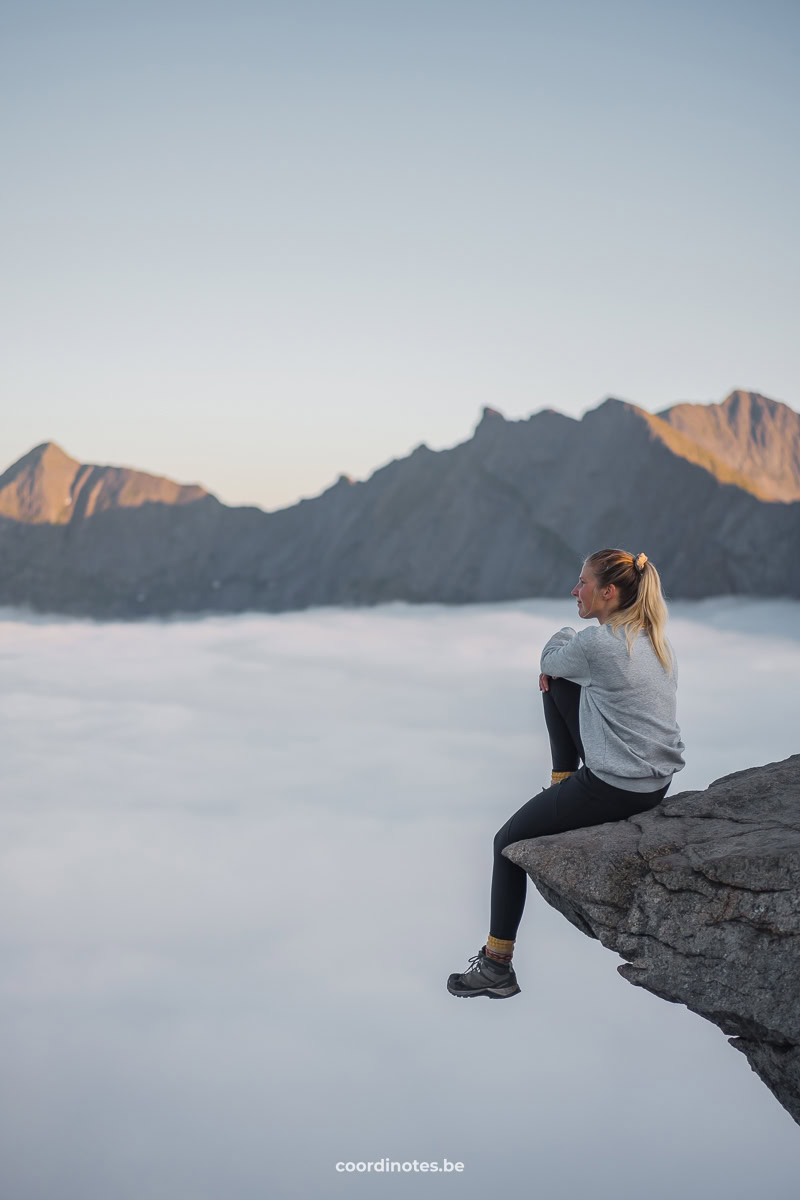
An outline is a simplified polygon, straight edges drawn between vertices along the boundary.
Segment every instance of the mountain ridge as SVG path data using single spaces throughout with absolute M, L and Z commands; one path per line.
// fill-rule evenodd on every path
M 800 502 L 765 498 L 763 485 L 662 417 L 610 396 L 578 420 L 547 408 L 513 422 L 487 406 L 470 439 L 436 452 L 421 444 L 403 458 L 391 460 L 360 482 L 343 475 L 318 495 L 268 513 L 255 506 L 226 506 L 199 485 L 185 485 L 125 468 L 79 464 L 54 443 L 42 443 L 0 476 L 0 538 L 8 570 L 0 581 L 0 603 L 26 604 L 42 610 L 124 618 L 180 612 L 284 611 L 318 605 L 366 605 L 398 600 L 452 604 L 503 601 L 569 593 L 583 557 L 599 547 L 616 545 L 646 552 L 659 569 L 668 596 L 688 598 L 725 594 L 800 596 L 800 564 L 784 548 L 800 541 Z M 787 419 L 779 402 L 760 406 L 764 421 Z M 752 468 L 763 473 L 764 452 Z M 766 429 L 763 445 L 775 443 Z
M 573 427 L 616 405 L 644 420 L 669 449 L 713 474 L 720 482 L 734 485 L 765 500 L 800 500 L 800 414 L 789 406 L 757 393 L 736 389 L 720 403 L 681 402 L 653 413 L 629 401 L 609 396 L 578 418 L 551 408 L 542 408 L 521 419 L 509 419 L 493 407 L 485 406 L 470 438 L 444 450 L 434 451 L 422 442 L 409 454 L 374 469 L 363 481 L 344 473 L 316 495 L 269 511 L 257 505 L 225 505 L 230 508 L 255 507 L 266 514 L 284 511 L 328 493 L 343 480 L 350 484 L 366 483 L 389 465 L 407 460 L 421 451 L 433 454 L 445 454 L 503 427 L 528 425 L 542 417 Z M 81 487 L 87 475 L 131 483 L 136 479 L 139 488 L 104 488 L 99 507 L 106 507 L 115 499 L 122 503 L 141 503 L 148 499 L 177 504 L 214 494 L 199 484 L 180 484 L 169 477 L 155 475 L 138 468 L 82 463 L 73 458 L 54 441 L 39 443 L 0 474 L 0 515 L 29 520 L 19 509 L 16 513 L 7 498 L 7 484 L 25 466 L 40 469 L 46 459 L 48 471 L 68 477 L 81 474 Z M 791 443 L 783 457 L 780 479 L 770 475 L 765 464 L 764 410 L 791 434 Z M 734 448 L 731 427 L 741 436 L 741 420 L 737 426 L 734 419 L 746 407 L 751 426 L 758 429 L 762 453 L 745 454 L 740 445 Z M 711 429 L 720 428 L 719 444 L 712 445 Z M 88 507 L 85 516 L 98 509 L 97 502 Z M 767 450 L 774 450 L 775 438 L 770 439 Z

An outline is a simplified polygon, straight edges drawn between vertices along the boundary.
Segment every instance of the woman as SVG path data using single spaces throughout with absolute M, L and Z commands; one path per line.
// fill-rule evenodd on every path
M 490 928 L 487 941 L 463 974 L 450 975 L 447 986 L 452 995 L 504 998 L 520 992 L 511 962 L 515 940 L 525 901 L 527 873 L 502 855 L 504 847 L 521 840 L 623 819 L 655 807 L 666 794 L 674 773 L 684 767 L 684 746 L 676 719 L 677 659 L 665 633 L 667 611 L 657 570 L 642 552 L 637 557 L 617 548 L 594 552 L 585 562 L 574 591 L 579 617 L 599 622 L 577 633 L 568 626 L 553 635 L 542 650 L 539 681 L 552 755 L 551 786 L 522 806 L 495 836 Z

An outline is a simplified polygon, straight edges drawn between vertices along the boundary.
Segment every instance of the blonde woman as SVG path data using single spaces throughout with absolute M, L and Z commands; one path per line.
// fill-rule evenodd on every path
M 513 949 L 526 898 L 527 873 L 502 855 L 503 848 L 517 841 L 628 818 L 656 806 L 664 798 L 674 774 L 684 767 L 684 746 L 676 719 L 677 659 L 665 632 L 667 612 L 658 571 L 643 552 L 635 556 L 619 549 L 603 549 L 587 557 L 574 590 L 579 618 L 598 622 L 578 632 L 567 626 L 553 635 L 542 650 L 539 681 L 552 755 L 551 786 L 522 806 L 495 836 L 489 937 L 464 973 L 450 975 L 447 986 L 451 995 L 505 998 L 520 992 L 512 964 Z

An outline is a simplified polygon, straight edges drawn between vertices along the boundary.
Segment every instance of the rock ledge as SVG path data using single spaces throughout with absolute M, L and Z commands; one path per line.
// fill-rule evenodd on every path
M 629 961 L 616 968 L 625 979 L 671 1002 L 680 1003 L 720 1027 L 795 1121 L 800 1122 L 800 756 L 731 774 L 713 782 L 705 791 L 668 795 L 658 807 L 631 819 L 518 842 L 503 852 L 527 871 L 542 896 L 582 931 Z

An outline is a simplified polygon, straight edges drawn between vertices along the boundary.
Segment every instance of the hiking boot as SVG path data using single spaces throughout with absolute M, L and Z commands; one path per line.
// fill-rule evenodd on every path
M 469 960 L 470 964 L 466 972 L 459 974 L 450 974 L 447 983 L 448 992 L 456 996 L 478 996 L 483 995 L 493 998 L 506 998 L 517 994 L 521 991 L 512 966 L 501 963 L 488 957 L 485 945 L 477 954 Z

